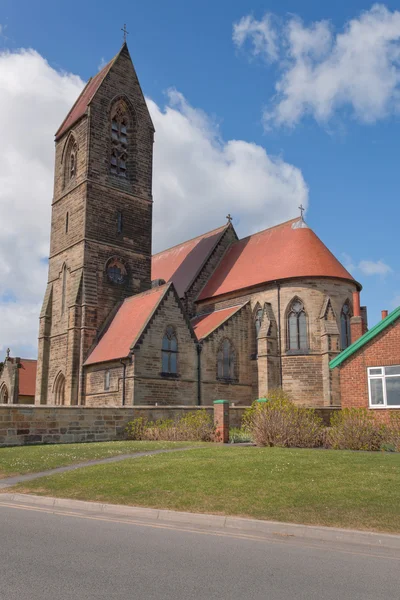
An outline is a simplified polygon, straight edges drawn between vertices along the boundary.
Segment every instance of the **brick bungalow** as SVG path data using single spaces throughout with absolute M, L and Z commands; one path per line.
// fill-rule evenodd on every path
M 400 306 L 389 314 L 382 310 L 382 320 L 368 331 L 362 335 L 355 308 L 355 315 L 351 321 L 351 331 L 353 343 L 330 362 L 330 369 L 339 368 L 340 375 L 341 404 L 343 408 L 355 407 L 360 408 L 368 408 L 377 412 L 380 418 L 386 419 L 391 411 L 400 409 Z

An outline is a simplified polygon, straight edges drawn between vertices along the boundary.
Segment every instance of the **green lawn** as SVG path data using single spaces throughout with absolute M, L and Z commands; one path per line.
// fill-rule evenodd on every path
M 184 447 L 196 445 L 192 442 L 144 442 L 123 441 L 119 442 L 107 442 L 29 446 L 4 448 L 0 448 L 0 479 L 11 475 L 31 473 L 91 460 L 106 458 L 118 455 L 165 448 Z
M 72 472 L 39 479 L 13 488 L 13 490 L 61 497 L 198 512 L 246 516 L 262 519 L 370 530 L 400 532 L 400 454 L 370 453 L 340 451 L 218 446 L 209 446 L 205 448 L 124 461 L 110 465 L 100 465 Z

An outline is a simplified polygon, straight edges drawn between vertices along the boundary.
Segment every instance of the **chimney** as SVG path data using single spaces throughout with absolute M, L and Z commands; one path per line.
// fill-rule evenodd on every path
M 351 342 L 352 344 L 363 335 L 363 320 L 361 316 L 360 305 L 360 296 L 359 291 L 355 291 L 357 292 L 353 292 L 353 316 L 350 320 Z
M 388 315 L 388 310 L 382 310 L 381 312 L 382 320 L 386 318 Z

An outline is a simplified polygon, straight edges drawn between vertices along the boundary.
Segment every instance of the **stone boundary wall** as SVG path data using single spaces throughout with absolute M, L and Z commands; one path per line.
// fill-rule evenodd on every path
M 212 417 L 214 412 L 214 406 L 152 406 L 118 407 L 82 407 L 7 405 L 0 405 L 0 447 L 22 445 L 122 440 L 127 423 L 135 418 L 144 417 L 150 420 L 167 419 L 176 419 L 189 412 L 200 410 L 206 410 Z M 242 417 L 246 407 L 232 406 L 229 409 L 230 427 L 240 427 Z M 335 409 L 327 408 L 321 408 L 316 411 L 323 415 L 324 421 L 329 424 L 330 416 Z

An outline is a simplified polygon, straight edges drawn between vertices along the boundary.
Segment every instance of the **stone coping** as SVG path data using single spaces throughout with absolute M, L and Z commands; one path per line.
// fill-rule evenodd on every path
M 61 410 L 95 410 L 116 411 L 114 410 L 157 409 L 171 409 L 188 410 L 213 409 L 213 405 L 163 405 L 159 404 L 145 405 L 115 406 L 103 406 L 105 407 L 97 406 L 73 405 L 68 406 L 50 405 L 36 405 L 14 404 L 0 404 L 0 409 L 23 410 L 33 410 L 31 409 L 46 410 L 52 409 Z M 318 410 L 328 410 L 330 411 L 341 410 L 341 406 L 318 406 L 316 407 L 302 406 L 302 408 Z M 252 405 L 235 405 L 233 406 L 229 406 L 230 409 L 245 409 Z M 216 401 L 219 403 L 225 403 L 225 401 Z

